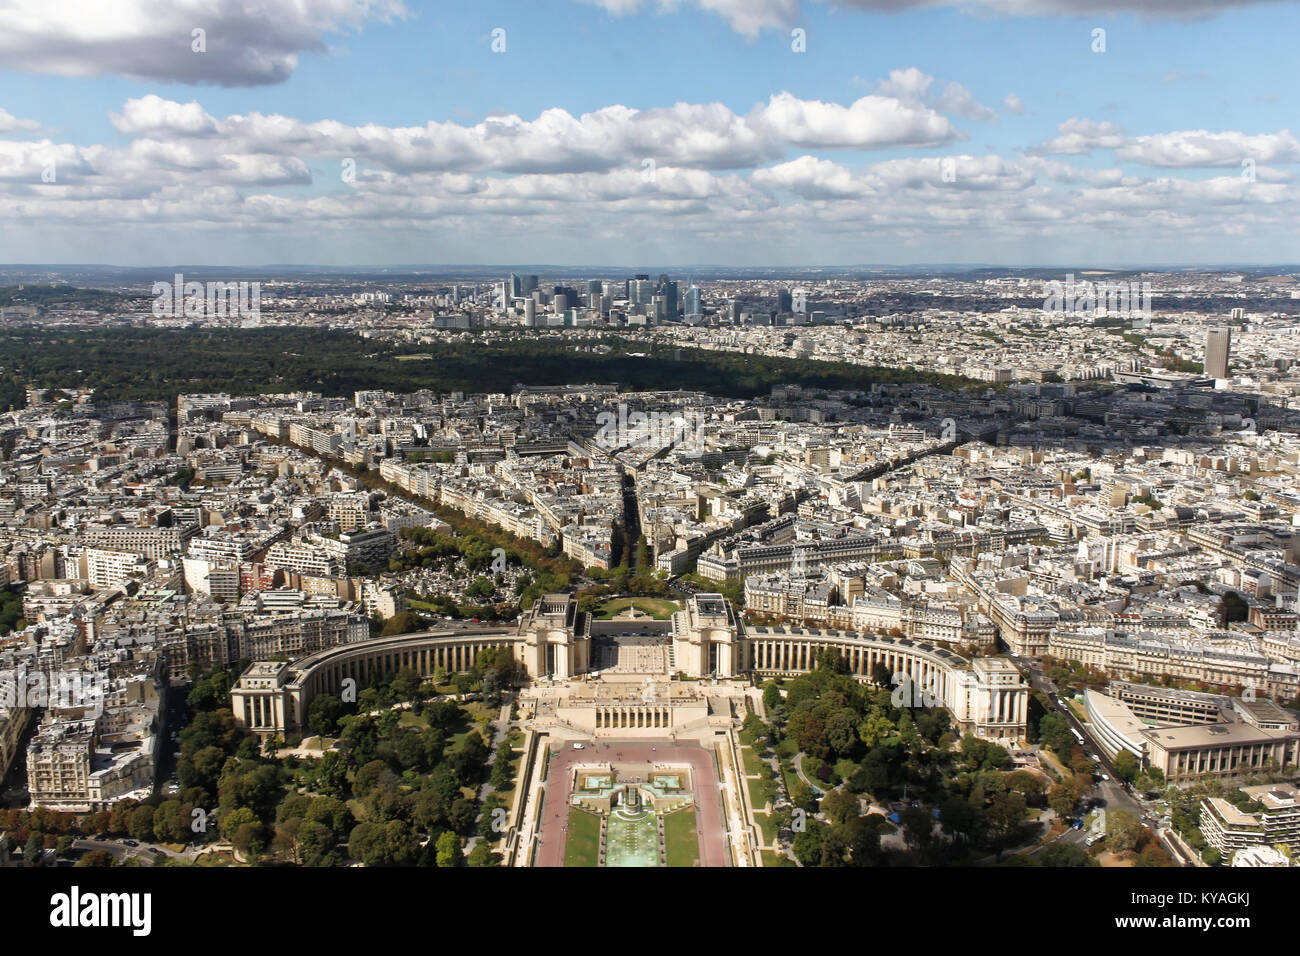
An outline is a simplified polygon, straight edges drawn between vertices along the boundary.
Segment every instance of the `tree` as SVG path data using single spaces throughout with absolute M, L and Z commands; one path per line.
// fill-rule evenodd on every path
M 1084 849 L 1076 844 L 1066 843 L 1058 841 L 1050 845 L 1036 855 L 1041 865 L 1051 867 L 1095 867 L 1100 865 Z
M 1055 713 L 1048 713 L 1039 721 L 1039 739 L 1042 744 L 1048 747 L 1060 757 L 1068 755 L 1075 742 L 1068 720 L 1063 715 Z
M 462 858 L 461 844 L 460 837 L 452 831 L 444 831 L 437 839 L 436 862 L 438 867 L 454 867 L 460 865 Z
M 793 852 L 797 860 L 804 866 L 811 867 L 820 865 L 822 857 L 822 844 L 827 829 L 826 825 L 818 821 L 809 819 L 806 829 L 795 836 L 792 847 Z
M 159 805 L 154 814 L 154 839 L 160 843 L 186 843 L 193 834 L 190 828 L 192 807 L 184 806 L 177 800 L 169 800 Z
M 330 694 L 319 694 L 313 699 L 308 711 L 308 729 L 312 734 L 320 736 L 335 735 L 338 729 L 338 720 L 345 710 L 341 700 L 337 696 Z
M 1133 782 L 1136 778 L 1138 771 L 1138 763 L 1134 754 L 1126 749 L 1120 749 L 1113 760 L 1113 766 L 1116 774 L 1126 782 Z
M 923 806 L 909 806 L 900 811 L 900 822 L 903 828 L 904 841 L 909 848 L 923 856 L 934 847 L 934 819 L 930 809 Z
M 775 711 L 780 705 L 782 700 L 780 691 L 775 682 L 770 681 L 765 685 L 763 693 L 763 702 L 765 711 L 770 719 Z
M 1045 785 L 1039 777 L 1025 770 L 1020 770 L 1010 773 L 1006 778 L 1006 789 L 1017 791 L 1024 794 L 1028 802 L 1035 802 L 1044 795 Z
M 1057 783 L 1048 792 L 1047 799 L 1048 805 L 1058 817 L 1064 819 L 1073 815 L 1078 804 L 1078 798 L 1073 788 L 1063 783 Z
M 40 867 L 43 863 L 44 839 L 40 833 L 33 832 L 24 846 L 23 853 L 23 867 Z
M 327 827 L 336 839 L 349 832 L 354 825 L 352 813 L 343 801 L 334 797 L 327 796 L 312 799 L 304 815 L 304 822 L 317 823 Z
M 824 797 L 821 802 L 821 809 L 832 823 L 841 825 L 857 818 L 859 814 L 859 803 L 857 798 L 845 790 L 841 789 L 836 789 Z
M 143 805 L 136 808 L 131 815 L 128 831 L 134 839 L 144 842 L 152 841 L 154 837 L 154 820 L 155 810 L 152 806 Z
M 295 835 L 294 852 L 295 858 L 300 865 L 312 867 L 334 865 L 340 862 L 337 852 L 337 838 L 330 828 L 320 823 L 304 820 L 298 828 Z
M 501 860 L 500 856 L 492 851 L 490 846 L 487 842 L 479 841 L 468 856 L 467 864 L 471 867 L 488 867 L 500 865 Z
M 400 612 L 385 621 L 380 636 L 389 636 L 407 633 L 419 630 L 421 623 L 419 618 L 411 612 Z
M 988 811 L 988 817 L 991 834 L 1000 846 L 1015 838 L 1024 825 L 1027 817 L 1027 808 L 1024 794 L 1009 791 L 994 795 Z
M 831 749 L 835 753 L 842 756 L 849 754 L 857 742 L 854 727 L 856 720 L 855 712 L 851 708 L 845 707 L 834 711 L 825 721 L 825 738 Z
M 817 805 L 815 796 L 811 788 L 800 779 L 793 784 L 790 794 L 791 801 L 794 806 L 804 810 L 810 814 L 815 812 Z
M 1115 852 L 1120 853 L 1136 849 L 1144 837 L 1143 827 L 1137 817 L 1131 812 L 1121 809 L 1110 809 L 1106 816 L 1108 847 Z
M 231 840 L 232 846 L 239 854 L 247 859 L 252 859 L 261 854 L 265 845 L 263 828 L 260 822 L 248 822 L 240 825 L 235 832 Z
M 383 827 L 383 836 L 386 858 L 389 864 L 397 866 L 406 866 L 413 865 L 419 856 L 420 848 L 416 834 L 407 822 L 400 820 L 391 820 Z
M 223 812 L 220 818 L 221 832 L 223 837 L 228 840 L 233 841 L 240 827 L 246 824 L 259 824 L 260 820 L 252 810 L 246 807 L 241 807 L 227 812 Z

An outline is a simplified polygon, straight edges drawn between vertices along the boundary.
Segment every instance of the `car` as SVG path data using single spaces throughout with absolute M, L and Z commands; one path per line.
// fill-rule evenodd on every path
M 131 847 L 138 847 L 139 843 L 134 840 L 127 839 L 122 841 L 124 846 Z
M 581 750 L 585 749 L 585 744 L 578 742 L 572 744 L 574 750 Z
M 1101 773 L 1099 776 L 1102 781 L 1109 781 L 1110 777 L 1105 773 Z

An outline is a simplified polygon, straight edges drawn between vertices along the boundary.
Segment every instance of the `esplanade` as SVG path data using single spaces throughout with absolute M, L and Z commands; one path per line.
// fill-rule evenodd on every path
M 470 629 L 438 629 L 342 644 L 291 662 L 257 662 L 239 678 L 231 693 L 233 711 L 239 724 L 261 737 L 301 735 L 312 699 L 323 692 L 343 696 L 409 667 L 425 678 L 442 668 L 451 673 L 469 670 L 484 650 L 506 646 L 531 681 L 573 681 L 593 677 L 593 643 L 606 645 L 599 659 L 616 662 L 602 673 L 612 677 L 618 670 L 619 642 L 654 643 L 662 647 L 662 676 L 726 680 L 751 676 L 792 676 L 815 669 L 820 652 L 832 649 L 844 659 L 849 673 L 862 682 L 873 680 L 880 664 L 887 668 L 894 685 L 924 699 L 948 708 L 960 730 L 988 737 L 1020 738 L 1025 732 L 1028 689 L 1017 670 L 1004 659 L 983 657 L 968 660 L 943 647 L 882 634 L 828 630 L 746 627 L 729 601 L 719 594 L 693 594 L 669 622 L 655 622 L 642 636 L 629 636 L 579 610 L 572 594 L 550 594 L 540 597 L 515 625 Z

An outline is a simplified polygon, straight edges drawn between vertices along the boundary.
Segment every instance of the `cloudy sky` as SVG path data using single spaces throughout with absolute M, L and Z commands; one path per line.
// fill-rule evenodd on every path
M 1299 262 L 1300 74 L 1296 67 L 1297 3 L 1242 0 L 156 0 L 0 0 L 0 261 L 14 263 L 398 264 L 465 263 L 824 265 L 954 263 L 1144 265 Z

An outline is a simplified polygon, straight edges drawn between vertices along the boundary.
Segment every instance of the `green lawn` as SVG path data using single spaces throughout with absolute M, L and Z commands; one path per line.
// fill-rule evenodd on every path
M 760 854 L 764 867 L 792 867 L 796 865 L 785 856 L 769 850 L 762 850 Z
M 565 867 L 598 867 L 599 851 L 600 817 L 596 815 L 580 809 L 570 808 L 564 863 Z
M 649 615 L 656 620 L 668 620 L 673 613 L 681 609 L 681 605 L 675 602 L 659 598 L 639 597 L 637 598 L 615 598 L 605 602 L 597 608 L 596 615 L 599 619 L 608 620 L 613 618 L 615 614 L 626 610 L 630 605 L 634 605 L 638 611 Z
M 755 819 L 761 831 L 764 846 L 770 846 L 777 836 L 779 828 L 775 817 L 772 815 L 756 812 Z
M 741 747 L 740 750 L 744 767 L 744 772 L 748 775 L 760 774 L 768 769 L 751 747 Z
M 752 779 L 746 781 L 751 803 L 756 811 L 760 811 L 775 797 L 777 790 L 776 783 L 768 778 Z
M 698 865 L 699 855 L 699 848 L 695 814 L 690 808 L 666 814 L 664 818 L 667 865 L 671 867 L 689 867 Z

